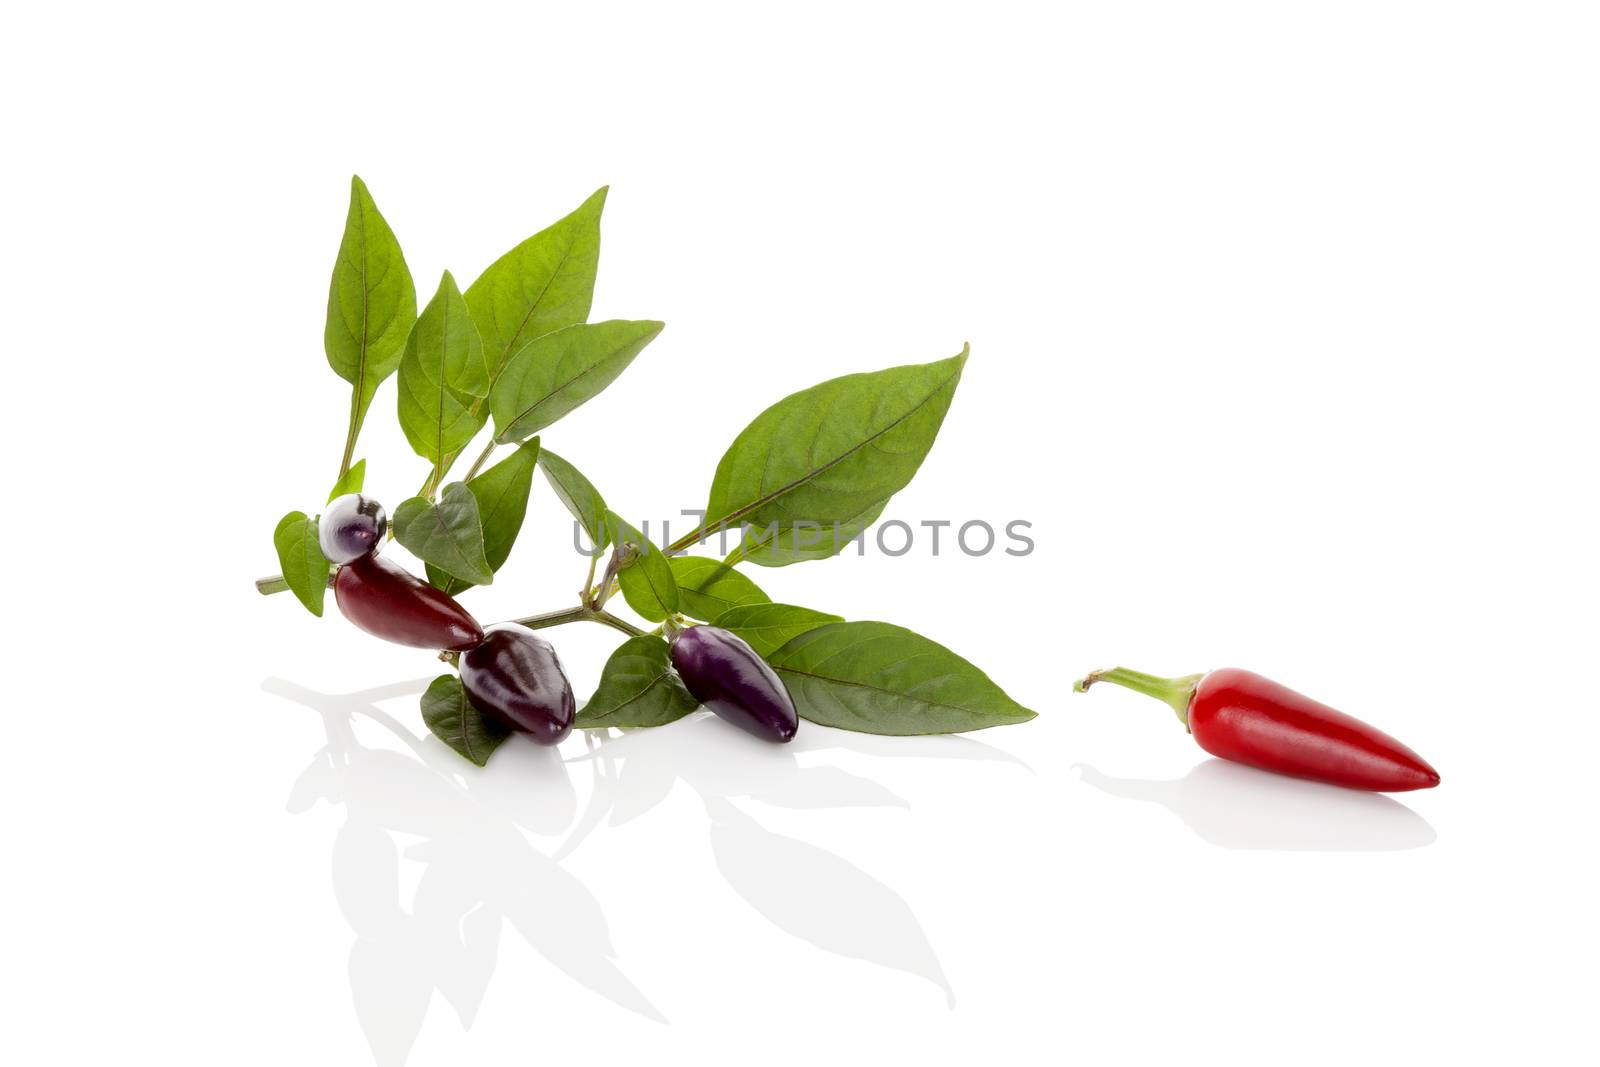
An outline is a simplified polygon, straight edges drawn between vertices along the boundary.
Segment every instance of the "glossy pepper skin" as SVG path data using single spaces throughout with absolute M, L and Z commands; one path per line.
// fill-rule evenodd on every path
M 799 720 L 793 701 L 778 675 L 746 642 L 727 630 L 711 626 L 693 626 L 674 634 L 670 652 L 671 662 L 691 695 L 724 719 L 767 741 L 788 743 L 796 733 Z
M 460 658 L 460 676 L 469 700 L 482 714 L 545 745 L 556 745 L 570 733 L 575 719 L 575 697 L 553 646 L 529 628 L 511 622 L 489 627 L 481 643 Z
M 381 556 L 366 555 L 339 568 L 334 583 L 335 599 L 342 613 L 358 628 L 388 641 L 424 649 L 465 651 L 476 647 L 485 637 L 481 625 L 451 597 Z
M 1172 705 L 1202 748 L 1215 756 L 1270 771 L 1354 789 L 1384 792 L 1408 791 L 1438 786 L 1441 776 L 1413 750 L 1372 726 L 1253 672 L 1231 668 L 1170 680 L 1117 668 L 1089 675 L 1075 687 L 1081 692 L 1097 681 L 1112 682 L 1161 699 Z

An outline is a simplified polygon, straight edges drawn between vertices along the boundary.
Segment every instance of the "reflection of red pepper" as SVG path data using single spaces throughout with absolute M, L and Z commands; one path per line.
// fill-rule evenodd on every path
M 1091 673 L 1074 686 L 1080 693 L 1097 681 L 1111 682 L 1160 699 L 1172 706 L 1202 748 L 1214 755 L 1270 771 L 1356 789 L 1389 792 L 1429 788 L 1439 784 L 1439 774 L 1415 752 L 1381 731 L 1255 673 L 1231 668 L 1171 680 L 1118 668 Z

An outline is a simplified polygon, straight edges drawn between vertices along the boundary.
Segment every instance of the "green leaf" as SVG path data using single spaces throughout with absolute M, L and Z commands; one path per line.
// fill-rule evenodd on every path
M 490 569 L 497 572 L 507 560 L 524 520 L 534 470 L 539 458 L 539 439 L 533 438 L 523 444 L 510 456 L 465 483 L 477 502 L 482 527 L 485 559 Z M 469 587 L 474 583 L 452 576 L 429 563 L 427 570 L 428 580 L 438 588 L 452 595 Z
M 702 557 L 674 557 L 669 561 L 679 593 L 679 611 L 693 618 L 709 622 L 731 608 L 739 605 L 768 603 L 770 599 L 750 578 L 718 560 Z
M 365 460 L 361 459 L 353 464 L 335 484 L 328 498 L 330 502 L 337 497 L 348 494 L 361 492 L 364 484 Z
M 327 358 L 334 371 L 353 386 L 350 438 L 354 440 L 377 386 L 398 368 L 405 342 L 417 317 L 415 288 L 399 244 L 360 177 L 353 177 L 345 230 L 331 279 L 324 339 Z
M 616 379 L 638 354 L 662 330 L 664 323 L 653 321 L 613 320 L 599 323 L 575 325 L 532 340 L 510 356 L 496 379 L 489 401 L 495 424 L 497 441 L 504 443 L 520 440 L 547 427 L 587 401 Z
M 893 494 L 910 482 L 932 444 L 948 408 L 968 354 L 968 348 L 946 360 L 836 378 L 787 397 L 765 410 L 740 433 L 718 464 L 708 503 L 705 529 L 753 527 L 737 555 L 762 566 L 776 566 L 832 556 L 875 521 Z
M 318 539 L 318 522 L 298 510 L 285 515 L 274 531 L 274 542 L 284 579 L 297 598 L 313 615 L 322 616 L 330 564 L 321 552 Z
M 483 345 L 451 273 L 445 271 L 437 291 L 416 322 L 405 347 L 398 378 L 398 412 L 400 424 L 411 447 L 439 473 L 445 468 L 447 459 L 464 447 L 487 421 L 483 400 L 489 393 L 489 372 Z
M 618 579 L 626 601 L 642 618 L 660 623 L 679 607 L 679 597 L 671 566 L 666 555 L 639 532 L 614 512 L 607 511 L 606 524 L 617 544 L 633 546 L 634 556 L 619 572 Z
M 567 217 L 530 237 L 492 263 L 468 289 L 464 298 L 486 346 L 492 379 L 498 376 L 507 359 L 533 338 L 587 320 L 591 304 L 600 244 L 599 223 L 608 190 L 604 186 Z
M 822 626 L 793 638 L 767 659 L 784 681 L 802 717 L 815 723 L 874 734 L 911 735 L 963 732 L 1033 719 L 1036 713 L 1016 703 L 978 668 L 941 645 L 905 629 L 882 622 L 840 622 Z
M 548 450 L 539 453 L 539 465 L 554 492 L 586 533 L 597 553 L 609 543 L 609 535 L 605 524 L 606 506 L 600 494 L 584 475 L 563 458 Z
M 432 733 L 465 758 L 480 767 L 485 766 L 490 756 L 509 737 L 509 730 L 497 723 L 484 717 L 471 703 L 460 680 L 453 673 L 436 677 L 421 697 L 421 708 L 424 721 Z
M 824 625 L 843 621 L 842 617 L 792 605 L 772 603 L 755 603 L 733 607 L 712 620 L 713 625 L 728 630 L 745 641 L 763 658 L 767 658 L 793 638 Z
M 678 720 L 696 709 L 698 703 L 670 667 L 669 646 L 663 638 L 652 635 L 631 637 L 617 648 L 606 662 L 598 689 L 576 716 L 576 724 L 581 728 L 632 727 L 656 727 Z
M 485 555 L 485 540 L 476 497 L 465 484 L 456 482 L 443 487 L 438 505 L 418 496 L 403 501 L 395 511 L 392 524 L 396 540 L 419 558 L 447 574 L 477 585 L 489 585 L 494 578 Z

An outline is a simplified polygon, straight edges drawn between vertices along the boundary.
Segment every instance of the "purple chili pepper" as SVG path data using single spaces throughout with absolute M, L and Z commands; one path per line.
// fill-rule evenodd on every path
M 681 631 L 672 637 L 671 662 L 691 695 L 724 719 L 765 740 L 781 743 L 790 741 L 797 731 L 798 717 L 793 701 L 778 675 L 746 642 L 727 630 L 711 626 L 694 626 Z
M 526 735 L 539 744 L 556 745 L 570 733 L 575 717 L 575 698 L 553 646 L 530 629 L 515 623 L 502 623 L 488 628 L 481 643 L 460 658 L 460 676 L 470 702 L 485 716 Z

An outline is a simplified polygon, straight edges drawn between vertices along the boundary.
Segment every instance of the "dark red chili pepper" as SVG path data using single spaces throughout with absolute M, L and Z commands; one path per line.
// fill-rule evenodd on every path
M 553 646 L 530 629 L 517 623 L 504 623 L 489 627 L 482 642 L 460 659 L 460 676 L 469 700 L 482 714 L 526 735 L 539 744 L 556 745 L 570 733 L 575 717 L 575 697 Z
M 1202 748 L 1216 756 L 1270 771 L 1356 789 L 1390 792 L 1430 788 L 1439 784 L 1440 776 L 1424 759 L 1392 737 L 1360 721 L 1252 672 L 1229 668 L 1204 674 L 1168 679 L 1120 668 L 1092 673 L 1074 686 L 1080 693 L 1099 680 L 1109 682 L 1158 698 L 1171 705 Z
M 411 647 L 464 651 L 475 648 L 485 637 L 481 626 L 454 599 L 381 556 L 369 554 L 339 568 L 334 585 L 336 601 L 343 615 L 359 628 L 378 637 Z
M 772 668 L 745 641 L 727 630 L 702 624 L 673 633 L 670 654 L 671 662 L 691 695 L 724 719 L 765 740 L 781 743 L 790 741 L 797 731 L 798 715 L 788 691 Z

